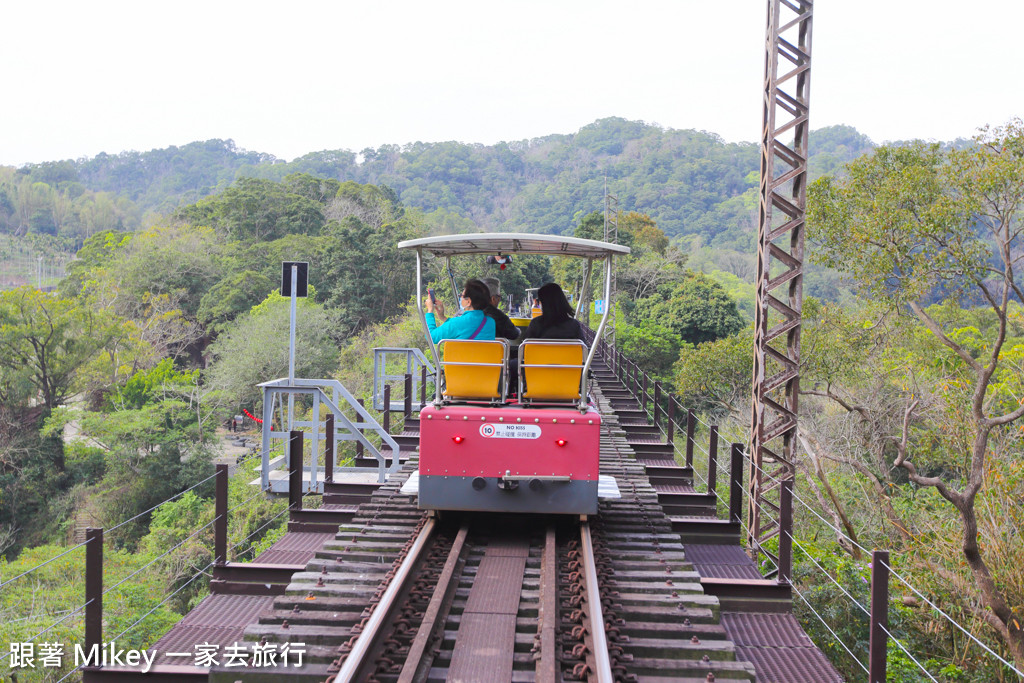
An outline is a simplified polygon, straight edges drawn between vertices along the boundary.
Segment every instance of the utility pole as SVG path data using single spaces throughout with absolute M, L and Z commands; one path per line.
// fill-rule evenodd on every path
M 617 244 L 618 240 L 617 219 L 618 219 L 617 198 L 609 194 L 608 189 L 607 176 L 604 176 L 604 241 Z M 604 306 L 612 306 L 609 315 L 608 323 L 604 335 L 608 344 L 615 349 L 616 336 L 615 332 L 616 326 L 616 311 L 613 303 L 616 299 L 617 287 L 615 268 L 613 267 L 610 274 L 611 281 L 610 286 L 611 295 L 609 300 L 604 302 Z M 608 360 L 614 370 L 615 360 L 614 355 Z
M 755 556 L 759 553 L 772 558 L 778 568 L 779 559 L 763 547 L 769 539 L 792 531 L 784 528 L 781 510 L 781 483 L 794 477 L 796 454 L 806 197 L 813 0 L 768 0 L 761 150 L 757 293 L 753 371 L 753 392 L 750 447 L 751 466 L 748 517 L 748 547 Z

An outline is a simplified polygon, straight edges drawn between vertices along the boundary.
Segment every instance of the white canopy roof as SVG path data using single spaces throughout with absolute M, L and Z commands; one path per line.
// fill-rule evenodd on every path
M 603 259 L 612 254 L 630 254 L 630 247 L 600 241 L 554 235 L 525 233 L 474 233 L 470 234 L 447 235 L 403 241 L 398 244 L 398 248 L 420 249 L 438 256 L 448 256 L 462 254 L 536 254 Z

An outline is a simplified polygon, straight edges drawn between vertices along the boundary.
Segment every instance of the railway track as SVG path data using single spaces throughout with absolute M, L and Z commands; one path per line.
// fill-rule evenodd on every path
M 591 536 L 587 522 L 550 524 L 540 533 L 529 528 L 509 529 L 508 519 L 471 523 L 460 519 L 458 528 L 441 529 L 446 523 L 429 520 L 423 527 L 405 565 L 417 568 L 394 579 L 373 613 L 381 616 L 367 624 L 349 645 L 333 681 L 472 681 L 480 683 L 519 680 L 562 681 L 560 668 L 558 608 L 561 601 L 579 611 L 574 673 L 582 681 L 588 672 L 599 672 L 595 680 L 614 681 L 603 627 L 595 629 L 593 624 L 604 624 Z M 559 545 L 558 535 L 576 539 Z M 571 577 L 559 589 L 559 575 Z
M 615 476 L 622 498 L 602 500 L 598 515 L 592 519 L 448 513 L 436 518 L 416 509 L 415 498 L 399 494 L 399 488 L 415 465 L 415 457 L 370 499 L 290 584 L 286 595 L 275 600 L 274 609 L 246 630 L 246 640 L 305 644 L 306 660 L 302 668 L 271 667 L 243 672 L 222 667 L 211 670 L 210 681 L 370 681 L 411 683 L 415 681 L 539 681 L 672 681 L 755 680 L 751 664 L 736 660 L 735 649 L 719 622 L 718 599 L 705 595 L 650 481 L 626 442 L 611 401 L 595 391 L 602 409 L 601 472 Z

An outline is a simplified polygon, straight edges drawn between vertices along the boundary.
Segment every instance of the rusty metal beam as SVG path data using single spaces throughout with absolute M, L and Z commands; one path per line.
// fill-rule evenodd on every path
M 748 509 L 748 544 L 751 552 L 765 554 L 778 564 L 779 559 L 766 552 L 762 543 L 780 534 L 780 482 L 792 478 L 795 469 L 799 382 L 800 320 L 802 309 L 810 79 L 813 0 L 768 0 L 765 58 L 758 251 L 757 304 L 755 315 L 755 331 Z
M 103 528 L 86 528 L 85 596 L 85 631 L 84 635 L 85 645 L 87 649 L 97 645 L 103 647 L 103 606 L 103 555 L 104 533 Z
M 217 566 L 223 565 L 227 562 L 228 514 L 228 466 L 224 464 L 216 465 L 215 496 L 215 513 L 214 534 L 215 538 L 214 547 L 214 561 Z

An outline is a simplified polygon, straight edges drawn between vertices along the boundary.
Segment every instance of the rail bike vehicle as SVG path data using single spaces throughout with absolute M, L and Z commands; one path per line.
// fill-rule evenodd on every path
M 605 301 L 610 300 L 610 275 L 615 254 L 628 254 L 630 248 L 598 241 L 550 235 L 514 233 L 491 233 L 432 237 L 401 242 L 397 247 L 416 251 L 418 313 L 437 369 L 435 399 L 420 412 L 418 503 L 421 509 L 535 513 L 594 514 L 597 510 L 600 484 L 614 486 L 614 482 L 601 482 L 599 463 L 600 414 L 588 398 L 589 372 L 608 317 L 608 304 L 589 348 L 580 340 L 529 339 L 520 343 L 503 340 L 446 340 L 434 345 L 424 312 L 422 284 L 424 254 L 430 253 L 449 262 L 453 256 L 479 254 L 496 256 L 499 261 L 513 254 L 578 257 L 586 261 L 581 292 L 587 292 L 595 264 L 605 268 Z M 576 318 L 584 312 L 585 296 L 576 299 Z M 526 327 L 529 318 L 512 318 L 517 327 Z

